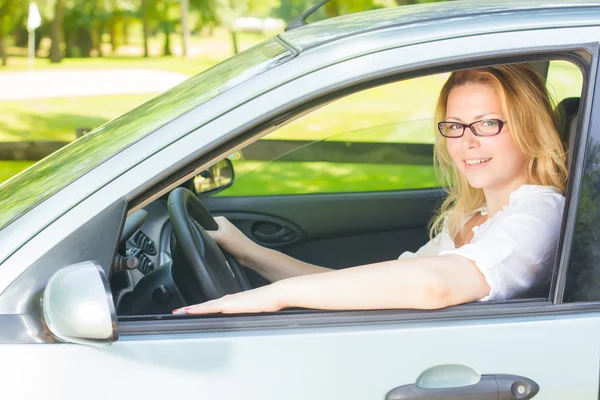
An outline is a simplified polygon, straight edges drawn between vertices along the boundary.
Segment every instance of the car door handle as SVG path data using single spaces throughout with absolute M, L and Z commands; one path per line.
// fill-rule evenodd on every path
M 533 380 L 519 376 L 502 374 L 495 375 L 482 375 L 479 382 L 471 385 L 446 388 L 424 388 L 414 384 L 401 386 L 390 391 L 385 398 L 387 400 L 406 400 L 408 399 L 429 400 L 527 400 L 533 398 L 539 391 L 539 387 Z
M 264 243 L 271 244 L 283 244 L 292 242 L 298 238 L 298 234 L 288 227 L 281 226 L 277 224 L 269 222 L 261 222 L 253 225 L 252 235 L 258 240 Z

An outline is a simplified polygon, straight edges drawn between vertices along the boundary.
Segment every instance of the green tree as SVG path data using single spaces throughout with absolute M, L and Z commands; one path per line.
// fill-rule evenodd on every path
M 148 39 L 151 31 L 155 28 L 163 32 L 164 36 L 163 50 L 163 54 L 167 56 L 172 55 L 171 44 L 171 34 L 174 33 L 179 22 L 180 13 L 179 0 L 142 0 L 140 10 L 140 14 L 143 22 L 144 30 L 144 56 L 148 58 Z
M 212 0 L 212 6 L 220 24 L 228 28 L 231 34 L 233 50 L 235 54 L 239 51 L 237 39 L 238 29 L 235 24 L 236 19 L 243 16 L 262 17 L 266 17 L 270 15 L 273 9 L 280 5 L 279 0 Z
M 5 39 L 13 30 L 17 23 L 23 21 L 23 17 L 26 13 L 26 4 L 24 0 L 0 0 L 0 59 L 3 66 L 6 66 L 8 61 L 8 57 L 5 46 Z
M 51 63 L 59 63 L 62 59 L 62 55 L 60 47 L 62 43 L 63 39 L 63 23 L 64 11 L 63 0 L 56 0 L 54 11 L 54 17 L 52 21 L 51 28 L 51 46 L 49 56 Z

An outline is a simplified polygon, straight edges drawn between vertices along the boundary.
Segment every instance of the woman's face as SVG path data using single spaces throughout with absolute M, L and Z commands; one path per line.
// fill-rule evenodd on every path
M 467 128 L 463 136 L 459 138 L 446 138 L 447 149 L 458 170 L 474 188 L 502 190 L 504 188 L 513 190 L 521 184 L 526 183 L 526 158 L 514 141 L 510 132 L 510 123 L 504 116 L 499 96 L 491 85 L 476 83 L 472 83 L 454 87 L 449 94 L 447 107 L 446 120 L 467 124 L 484 119 L 499 119 L 506 122 L 498 135 L 486 137 L 475 136 L 471 130 Z

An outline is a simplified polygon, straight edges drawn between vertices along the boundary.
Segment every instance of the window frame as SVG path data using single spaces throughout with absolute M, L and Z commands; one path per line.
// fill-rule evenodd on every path
M 582 176 L 583 156 L 589 125 L 589 118 L 596 81 L 599 46 L 595 43 L 500 51 L 428 62 L 407 71 L 405 65 L 397 67 L 404 72 L 391 71 L 385 76 L 354 83 L 322 95 L 291 105 L 274 116 L 267 116 L 252 127 L 234 136 L 226 142 L 186 165 L 166 179 L 149 188 L 131 201 L 130 208 L 143 204 L 144 200 L 166 190 L 177 178 L 181 181 L 182 171 L 192 171 L 243 143 L 249 143 L 260 138 L 281 124 L 318 106 L 355 92 L 390 82 L 461 69 L 508 63 L 559 60 L 569 61 L 579 66 L 583 76 L 583 89 L 578 126 L 578 137 L 569 176 L 569 183 L 566 193 L 566 205 L 549 299 L 530 299 L 501 302 L 474 303 L 455 306 L 442 310 L 375 310 L 357 311 L 289 310 L 258 315 L 197 316 L 182 318 L 175 316 L 119 316 L 118 325 L 123 336 L 145 334 L 197 332 L 220 330 L 245 330 L 287 328 L 291 325 L 298 327 L 323 327 L 337 325 L 360 325 L 376 323 L 391 323 L 425 321 L 458 320 L 510 316 L 548 315 L 589 312 L 600 309 L 600 302 L 560 304 L 574 227 L 574 215 L 577 209 Z M 594 108 L 600 108 L 598 103 Z

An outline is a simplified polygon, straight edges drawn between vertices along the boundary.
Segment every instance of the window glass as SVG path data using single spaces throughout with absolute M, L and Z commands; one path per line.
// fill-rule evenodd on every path
M 375 87 L 334 101 L 282 127 L 230 157 L 233 161 L 236 177 L 233 185 L 218 195 L 233 196 L 378 191 L 405 189 L 431 188 L 437 186 L 432 165 L 434 133 L 433 113 L 438 94 L 449 74 L 439 74 Z
M 600 170 L 600 142 L 595 138 L 590 138 L 587 149 L 584 170 L 584 176 L 580 192 L 580 201 L 577 214 L 576 226 L 574 234 L 564 297 L 564 302 L 589 301 L 600 301 L 600 295 Z
M 583 83 L 583 78 L 580 70 L 576 65 L 567 61 L 557 60 L 549 62 L 547 81 L 548 89 L 554 97 L 557 103 L 568 97 L 580 97 Z

